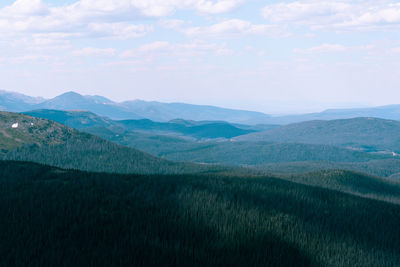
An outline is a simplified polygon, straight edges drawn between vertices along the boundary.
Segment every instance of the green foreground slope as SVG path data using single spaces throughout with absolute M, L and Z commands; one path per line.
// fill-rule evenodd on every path
M 326 189 L 299 184 L 274 178 L 229 177 L 212 175 L 158 176 L 115 175 L 61 170 L 31 163 L 11 162 L 0 162 L 0 256 L 5 266 L 44 266 L 141 266 L 145 265 L 172 266 L 375 266 L 400 266 L 400 227 L 400 206 L 389 202 L 359 197 Z
M 221 167 L 200 165 L 189 163 L 178 163 L 159 158 L 132 148 L 125 147 L 111 142 L 90 134 L 77 131 L 64 125 L 48 120 L 35 118 L 30 116 L 14 113 L 0 112 L 0 159 L 37 162 L 53 166 L 71 169 L 100 172 L 123 173 L 158 174 L 194 173 L 206 171 L 223 171 L 228 168 Z

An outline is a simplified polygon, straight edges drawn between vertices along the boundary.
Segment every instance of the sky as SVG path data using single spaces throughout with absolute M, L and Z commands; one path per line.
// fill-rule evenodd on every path
M 49 98 L 67 91 L 75 91 L 82 94 L 102 95 L 116 101 L 139 99 L 167 102 L 182 102 L 254 110 L 275 114 L 311 112 L 331 108 L 374 106 L 400 103 L 400 1 L 388 0 L 332 0 L 328 1 L 305 0 L 291 1 L 273 0 L 32 0 L 0 0 L 0 89 Z

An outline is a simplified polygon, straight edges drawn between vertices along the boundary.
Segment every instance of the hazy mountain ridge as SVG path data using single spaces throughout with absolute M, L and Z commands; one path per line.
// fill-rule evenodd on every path
M 119 119 L 141 119 L 144 118 L 131 111 L 117 104 L 112 101 L 102 97 L 96 96 L 83 96 L 77 93 L 73 92 L 68 92 L 51 99 L 43 102 L 39 104 L 32 107 L 31 109 L 46 109 L 69 110 L 86 110 L 97 114 L 103 116 Z
M 136 100 L 134 101 L 130 101 L 122 102 L 121 105 L 146 118 L 157 121 L 169 121 L 178 118 L 197 121 L 211 120 L 216 121 L 220 120 L 237 123 L 244 123 L 253 124 L 262 123 L 271 116 L 259 112 L 222 108 L 213 106 L 203 105 L 194 105 L 183 103 L 163 103 L 154 101 L 148 102 L 140 100 Z
M 13 111 L 22 112 L 37 109 L 77 110 L 85 110 L 114 119 L 122 120 L 125 119 L 141 119 L 146 118 L 154 121 L 165 122 L 179 118 L 187 120 L 203 121 L 204 120 L 221 120 L 236 123 L 251 123 L 253 124 L 262 123 L 270 116 L 263 113 L 251 111 L 231 109 L 205 105 L 197 105 L 181 103 L 164 103 L 153 101 L 149 101 L 135 100 L 118 103 L 101 96 L 84 96 L 74 92 L 67 92 L 52 99 L 43 100 L 39 103 L 30 101 L 27 102 L 21 101 L 15 104 L 1 105 L 5 111 Z M 0 103 L 5 101 L 0 94 Z
M 34 98 L 11 92 L 4 92 L 0 94 L 0 109 L 7 111 L 23 112 L 36 109 L 81 110 L 85 110 L 93 112 L 99 115 L 121 120 L 126 119 L 149 119 L 154 121 L 163 122 L 181 118 L 185 120 L 206 121 L 227 121 L 231 123 L 238 123 L 255 125 L 258 124 L 286 124 L 314 120 L 324 120 L 347 119 L 359 117 L 374 117 L 392 120 L 400 120 L 400 105 L 391 105 L 367 108 L 341 109 L 329 109 L 321 112 L 296 115 L 273 116 L 259 112 L 216 107 L 217 106 L 196 105 L 181 103 L 165 103 L 154 101 L 146 101 L 140 100 L 126 101 L 118 103 L 110 100 L 102 96 L 83 96 L 74 92 L 68 92 L 51 99 Z
M 28 109 L 31 109 L 31 107 L 44 101 L 45 101 L 45 99 L 36 97 L 32 97 L 17 93 L 13 92 L 6 91 L 0 90 L 0 110 L 7 111 L 14 111 L 16 112 Z
M 272 118 L 268 121 L 269 123 L 284 124 L 296 123 L 301 122 L 315 120 L 327 120 L 350 119 L 360 117 L 373 117 L 391 120 L 400 120 L 400 104 L 390 105 L 381 106 L 366 108 L 359 108 L 337 109 L 328 109 L 321 112 L 305 114 L 295 115 L 277 116 Z

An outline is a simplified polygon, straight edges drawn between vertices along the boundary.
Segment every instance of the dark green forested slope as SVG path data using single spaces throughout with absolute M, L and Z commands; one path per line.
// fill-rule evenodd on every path
M 252 178 L 209 175 L 195 176 L 153 176 L 117 175 L 68 171 L 29 163 L 13 162 L 0 162 L 0 249 L 1 265 L 8 266 L 172 266 L 378 266 L 400 266 L 400 238 L 400 206 L 389 202 L 363 198 L 325 189 L 298 184 L 274 178 Z
M 390 179 L 367 175 L 367 174 L 341 170 L 323 170 L 300 174 L 298 173 L 287 176 L 280 176 L 281 178 L 300 183 L 334 190 L 360 196 L 392 202 L 400 205 L 400 180 Z
M 363 162 L 344 162 L 310 161 L 285 162 L 271 163 L 261 164 L 253 167 L 258 169 L 270 172 L 279 173 L 305 173 L 314 171 L 327 170 L 335 170 L 340 169 L 345 170 L 349 170 L 366 173 L 377 176 L 386 177 L 390 177 L 394 179 L 397 177 L 396 174 L 400 173 L 400 159 L 395 158 L 393 159 L 387 159 L 371 160 Z
M 233 165 L 241 165 L 252 166 L 269 163 L 301 161 L 321 161 L 344 162 L 360 162 L 375 159 L 382 159 L 386 156 L 378 155 L 373 155 L 368 153 L 346 149 L 338 147 L 326 145 L 301 144 L 291 143 L 287 143 L 279 144 L 263 142 L 211 142 L 198 144 L 191 149 L 180 151 L 170 151 L 158 155 L 173 160 L 183 160 L 195 162 L 214 163 Z

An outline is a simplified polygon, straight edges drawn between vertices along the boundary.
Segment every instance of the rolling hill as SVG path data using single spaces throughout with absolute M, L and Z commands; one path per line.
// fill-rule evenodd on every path
M 50 118 L 119 144 L 137 149 L 165 159 L 208 164 L 221 164 L 233 166 L 243 166 L 276 173 L 301 173 L 319 170 L 341 169 L 359 171 L 375 175 L 387 177 L 400 172 L 400 160 L 390 154 L 371 154 L 355 150 L 320 144 L 280 143 L 276 144 L 265 142 L 229 142 L 213 141 L 201 142 L 180 138 L 171 134 L 167 135 L 165 131 L 173 129 L 177 126 L 182 127 L 204 126 L 211 122 L 201 122 L 178 120 L 171 121 L 172 124 L 164 123 L 159 123 L 143 120 L 126 122 L 132 123 L 135 129 L 142 129 L 138 131 L 128 131 L 125 126 L 116 121 L 97 116 L 91 113 L 74 111 L 70 112 L 50 110 L 29 111 L 31 115 Z M 159 132 L 162 125 L 164 132 Z M 148 132 L 143 131 L 146 128 Z
M 231 138 L 237 136 L 243 135 L 256 131 L 250 130 L 246 130 L 238 128 L 228 123 L 224 122 L 206 122 L 197 124 L 193 123 L 189 124 L 189 123 L 184 124 L 182 123 L 169 122 L 165 123 L 154 122 L 150 120 L 126 120 L 122 121 L 117 122 L 125 127 L 124 128 L 130 131 L 142 131 L 156 133 L 175 133 L 180 135 L 193 137 L 197 139 Z
M 338 147 L 326 145 L 301 144 L 291 143 L 280 143 L 280 144 L 261 142 L 207 142 L 199 144 L 191 149 L 183 151 L 169 151 L 159 155 L 171 160 L 182 161 L 188 161 L 200 163 L 217 164 L 245 166 L 249 167 L 269 163 L 289 162 L 298 161 L 302 162 L 307 161 L 349 162 L 363 162 L 375 159 L 383 159 L 388 157 L 381 155 L 372 155 L 368 153 L 346 149 Z
M 118 127 L 117 123 L 109 118 L 100 116 L 93 113 L 92 112 L 75 110 L 69 111 L 58 110 L 44 109 L 39 110 L 35 110 L 22 113 L 33 117 L 46 119 L 54 121 L 68 126 L 79 130 L 92 127 L 103 127 L 107 128 L 114 127 Z
M 283 174 L 291 174 L 295 173 L 298 174 L 324 170 L 346 170 L 360 172 L 381 177 L 387 177 L 392 179 L 396 179 L 400 178 L 400 159 L 396 158 L 377 159 L 360 162 L 343 162 L 321 161 L 311 161 L 279 162 L 262 164 L 251 166 L 254 168 L 269 172 Z
M 0 158 L 9 160 L 28 161 L 36 162 L 64 168 L 101 172 L 130 173 L 192 173 L 210 170 L 212 167 L 203 166 L 187 163 L 176 163 L 165 160 L 137 150 L 132 148 L 124 147 L 90 134 L 78 131 L 53 121 L 33 117 L 16 113 L 0 112 Z M 224 167 L 215 167 L 214 169 L 224 170 Z
M 338 145 L 358 150 L 371 151 L 377 151 L 400 152 L 400 121 L 387 120 L 376 118 L 355 118 L 353 119 L 322 121 L 312 121 L 297 123 L 279 127 L 268 131 L 251 134 L 235 138 L 241 141 L 256 141 L 279 142 L 284 143 L 289 142 L 315 144 L 319 144 Z
M 129 146 L 166 159 L 211 164 L 221 164 L 233 166 L 243 166 L 260 170 L 277 173 L 301 173 L 319 170 L 325 170 L 340 169 L 357 171 L 379 176 L 387 177 L 400 172 L 400 158 L 394 157 L 389 154 L 374 154 L 326 145 L 321 145 L 285 143 L 277 144 L 262 142 L 217 142 L 213 141 L 203 142 L 197 142 L 169 136 L 148 134 L 131 132 L 123 134 L 118 134 L 104 128 L 91 128 L 86 131 L 103 138 L 125 146 Z
M 25 114 L 40 118 L 50 119 L 77 129 L 89 131 L 93 133 L 94 129 L 105 128 L 117 134 L 122 134 L 126 135 L 133 131 L 158 135 L 162 134 L 175 136 L 188 137 L 200 139 L 231 138 L 237 136 L 247 134 L 256 131 L 251 129 L 242 129 L 226 122 L 201 121 L 201 122 L 192 121 L 176 120 L 168 122 L 155 122 L 147 119 L 137 120 L 121 120 L 117 121 L 102 117 L 90 112 L 84 111 L 71 111 L 49 110 L 35 110 L 23 113 Z M 242 127 L 246 127 L 244 124 Z

